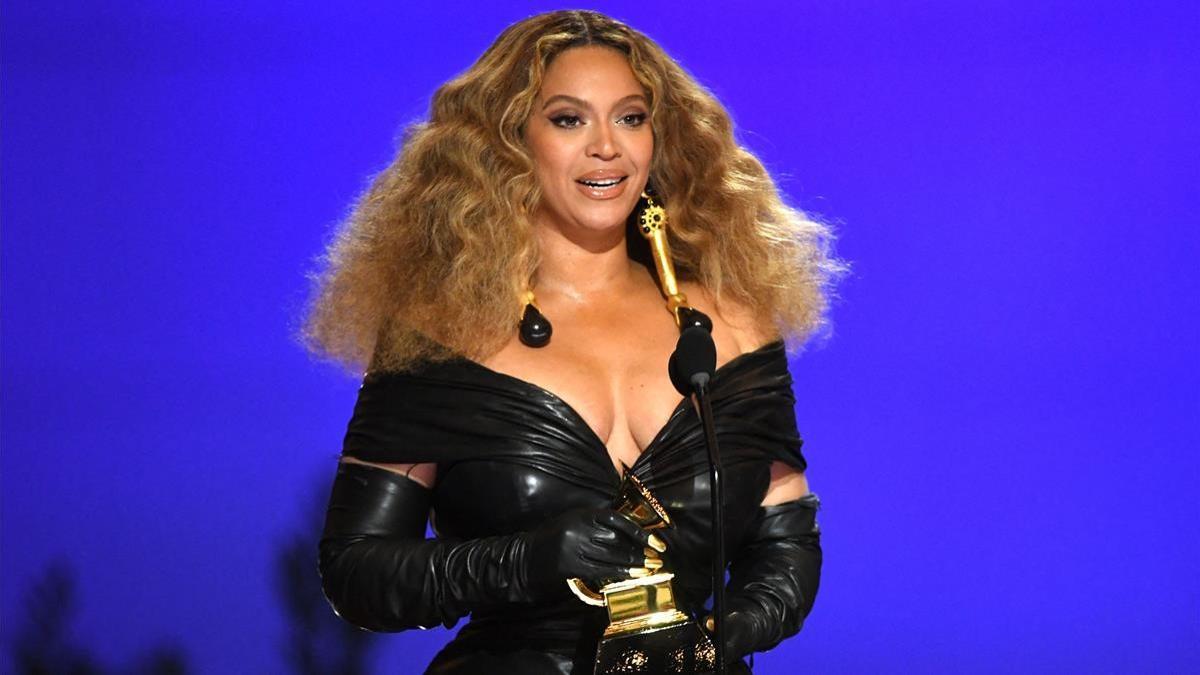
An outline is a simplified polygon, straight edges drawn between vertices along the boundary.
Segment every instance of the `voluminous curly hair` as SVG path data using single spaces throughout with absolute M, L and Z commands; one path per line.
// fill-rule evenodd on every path
M 375 178 L 337 235 L 325 257 L 302 336 L 310 348 L 352 367 L 399 370 L 418 362 L 459 354 L 480 360 L 500 349 L 513 335 L 523 307 L 522 294 L 536 274 L 539 258 L 531 219 L 542 196 L 522 133 L 550 61 L 570 47 L 605 45 L 625 54 L 649 101 L 651 127 L 656 138 L 649 179 L 670 214 L 669 238 L 678 277 L 699 282 L 720 304 L 731 299 L 756 319 L 759 329 L 803 339 L 825 324 L 829 291 L 843 267 L 832 255 L 830 228 L 785 205 L 764 166 L 735 140 L 731 119 L 720 103 L 648 37 L 604 15 L 586 11 L 559 11 L 535 16 L 508 27 L 468 71 L 440 87 L 433 98 L 429 120 L 409 127 L 396 160 Z

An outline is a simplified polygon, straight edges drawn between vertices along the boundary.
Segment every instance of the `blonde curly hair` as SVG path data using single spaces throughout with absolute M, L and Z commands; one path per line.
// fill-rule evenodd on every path
M 760 329 L 803 340 L 825 324 L 832 281 L 845 268 L 831 253 L 832 234 L 829 227 L 784 204 L 771 177 L 757 158 L 735 141 L 731 119 L 719 102 L 648 37 L 602 14 L 586 11 L 560 11 L 538 15 L 509 26 L 468 71 L 440 87 L 433 98 L 428 121 L 410 126 L 395 161 L 375 178 L 342 227 L 325 255 L 302 336 L 309 348 L 356 369 L 400 370 L 419 362 L 459 354 L 480 360 L 500 349 L 514 334 L 523 306 L 521 298 L 536 272 L 539 258 L 531 220 L 542 196 L 522 133 L 550 61 L 569 48 L 587 45 L 607 46 L 625 54 L 650 103 L 650 122 L 655 138 L 650 180 L 670 215 L 669 237 L 678 276 L 701 284 L 719 304 L 730 299 L 758 321 Z

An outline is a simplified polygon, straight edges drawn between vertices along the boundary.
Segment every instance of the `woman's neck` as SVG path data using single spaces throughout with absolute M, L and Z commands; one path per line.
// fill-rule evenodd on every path
M 611 232 L 589 233 L 585 241 L 570 237 L 557 228 L 542 226 L 537 228 L 541 259 L 536 278 L 536 290 L 538 294 L 557 295 L 566 300 L 584 302 L 604 294 L 621 291 L 634 281 L 635 263 L 628 258 L 623 228 Z

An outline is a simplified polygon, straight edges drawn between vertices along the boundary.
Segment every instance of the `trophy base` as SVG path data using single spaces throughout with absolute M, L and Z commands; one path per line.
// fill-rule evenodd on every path
M 673 609 L 629 618 L 611 623 L 604 632 L 604 637 L 608 638 L 629 633 L 642 633 L 662 628 L 668 628 L 672 626 L 688 622 L 688 616 L 679 611 Z
M 594 675 L 696 675 L 713 672 L 715 665 L 715 647 L 698 625 L 679 612 L 675 612 L 678 616 L 668 621 L 666 617 L 659 618 L 657 625 L 648 621 L 638 629 L 628 626 L 611 636 L 607 630 L 599 645 Z M 649 620 L 649 616 L 637 620 Z

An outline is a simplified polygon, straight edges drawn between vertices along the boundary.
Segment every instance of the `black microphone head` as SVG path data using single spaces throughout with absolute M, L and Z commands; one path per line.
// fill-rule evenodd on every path
M 668 371 L 671 382 L 677 391 L 684 397 L 690 396 L 692 392 L 691 384 L 687 376 L 681 373 L 678 366 L 677 352 L 673 352 L 669 360 L 668 367 Z
M 704 382 L 711 378 L 715 372 L 716 362 L 716 352 L 715 345 L 709 332 L 702 327 L 693 325 L 682 332 L 669 364 L 669 372 L 673 384 L 682 395 L 687 396 L 694 392 L 694 382 L 699 374 Z

